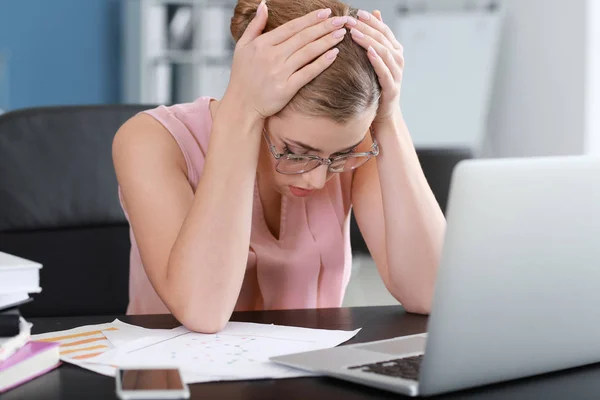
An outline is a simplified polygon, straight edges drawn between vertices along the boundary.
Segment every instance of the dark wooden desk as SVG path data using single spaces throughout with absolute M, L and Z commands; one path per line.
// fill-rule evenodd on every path
M 405 313 L 400 307 L 365 307 L 357 308 L 236 313 L 233 319 L 237 321 L 268 323 L 328 329 L 345 329 L 350 330 L 362 327 L 361 331 L 349 344 L 423 332 L 426 328 L 426 318 Z M 402 398 L 397 395 L 334 379 L 322 377 L 273 380 L 209 383 L 190 385 L 192 399 L 342 399 L 346 400 L 359 399 Z M 446 399 L 530 399 L 534 400 L 573 399 L 600 399 L 600 365 L 588 367 L 495 385 L 438 397 Z M 28 399 L 60 399 L 75 400 L 116 399 L 114 379 L 97 374 L 65 363 L 58 369 L 1 396 L 2 400 Z M 178 325 L 173 317 L 165 315 L 128 317 L 120 316 L 62 318 L 47 318 L 33 319 L 35 333 L 62 330 L 84 325 L 109 322 L 117 318 L 126 322 L 150 328 L 171 328 Z

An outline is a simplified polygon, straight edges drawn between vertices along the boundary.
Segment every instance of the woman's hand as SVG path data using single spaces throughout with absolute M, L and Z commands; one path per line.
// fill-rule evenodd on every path
M 224 98 L 231 96 L 237 106 L 242 107 L 242 111 L 248 111 L 263 119 L 275 114 L 285 107 L 298 91 L 333 63 L 339 50 L 332 48 L 343 39 L 346 32 L 345 26 L 348 17 L 327 18 L 332 14 L 330 9 L 318 10 L 289 22 L 267 33 L 262 33 L 267 23 L 268 9 L 263 0 L 260 5 L 254 18 L 238 41 L 234 52 L 231 79 Z
M 372 14 L 362 10 L 358 12 L 359 23 L 352 27 L 348 23 L 347 25 L 351 30 L 353 40 L 367 50 L 369 58 L 378 76 L 382 89 L 382 97 L 374 124 L 390 120 L 400 114 L 400 95 L 404 64 L 403 47 L 396 39 L 392 31 L 383 21 L 380 12 L 376 11 Z

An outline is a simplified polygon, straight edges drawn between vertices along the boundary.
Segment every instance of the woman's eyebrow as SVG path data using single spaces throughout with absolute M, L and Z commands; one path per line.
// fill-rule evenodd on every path
M 363 142 L 365 138 L 364 138 L 359 141 L 359 142 L 352 146 L 345 149 L 339 151 L 335 153 L 334 154 L 347 152 L 354 149 L 360 145 Z
M 300 147 L 306 150 L 316 152 L 320 152 L 322 151 L 311 146 L 301 143 L 301 142 L 289 139 L 285 139 L 285 141 L 295 146 Z M 343 153 L 351 150 L 359 146 L 364 140 L 364 138 L 363 138 L 356 144 L 352 146 L 338 151 L 332 154 L 334 154 Z
M 285 139 L 285 141 L 295 146 L 300 147 L 309 151 L 317 152 L 321 152 L 320 150 L 313 147 L 294 140 L 289 139 Z

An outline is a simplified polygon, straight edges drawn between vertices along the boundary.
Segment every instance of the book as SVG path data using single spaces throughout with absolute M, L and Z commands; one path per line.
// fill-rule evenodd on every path
M 11 357 L 0 364 L 0 394 L 23 384 L 52 370 L 60 365 L 59 344 L 50 342 L 29 342 Z
M 31 334 L 31 324 L 22 318 L 20 318 L 20 330 L 18 335 L 12 337 L 6 338 L 0 338 L 0 363 L 7 360 L 10 357 L 26 344 L 30 340 Z
M 29 302 L 33 299 L 25 292 L 17 292 L 15 293 L 0 294 L 0 311 L 20 306 Z
M 0 294 L 21 293 L 36 293 L 41 292 L 39 275 L 39 271 L 43 266 L 39 263 L 5 253 L 0 252 Z

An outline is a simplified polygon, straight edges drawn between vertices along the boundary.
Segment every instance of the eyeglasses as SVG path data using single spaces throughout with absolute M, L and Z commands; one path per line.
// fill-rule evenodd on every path
M 328 165 L 328 172 L 336 173 L 340 173 L 353 170 L 363 165 L 372 158 L 379 155 L 379 147 L 371 128 L 370 130 L 373 142 L 370 152 L 351 153 L 328 158 L 324 158 L 314 155 L 298 155 L 290 153 L 279 153 L 275 147 L 271 142 L 265 128 L 263 131 L 264 136 L 272 155 L 277 161 L 276 168 L 277 172 L 284 174 L 300 174 L 308 172 L 322 165 Z

